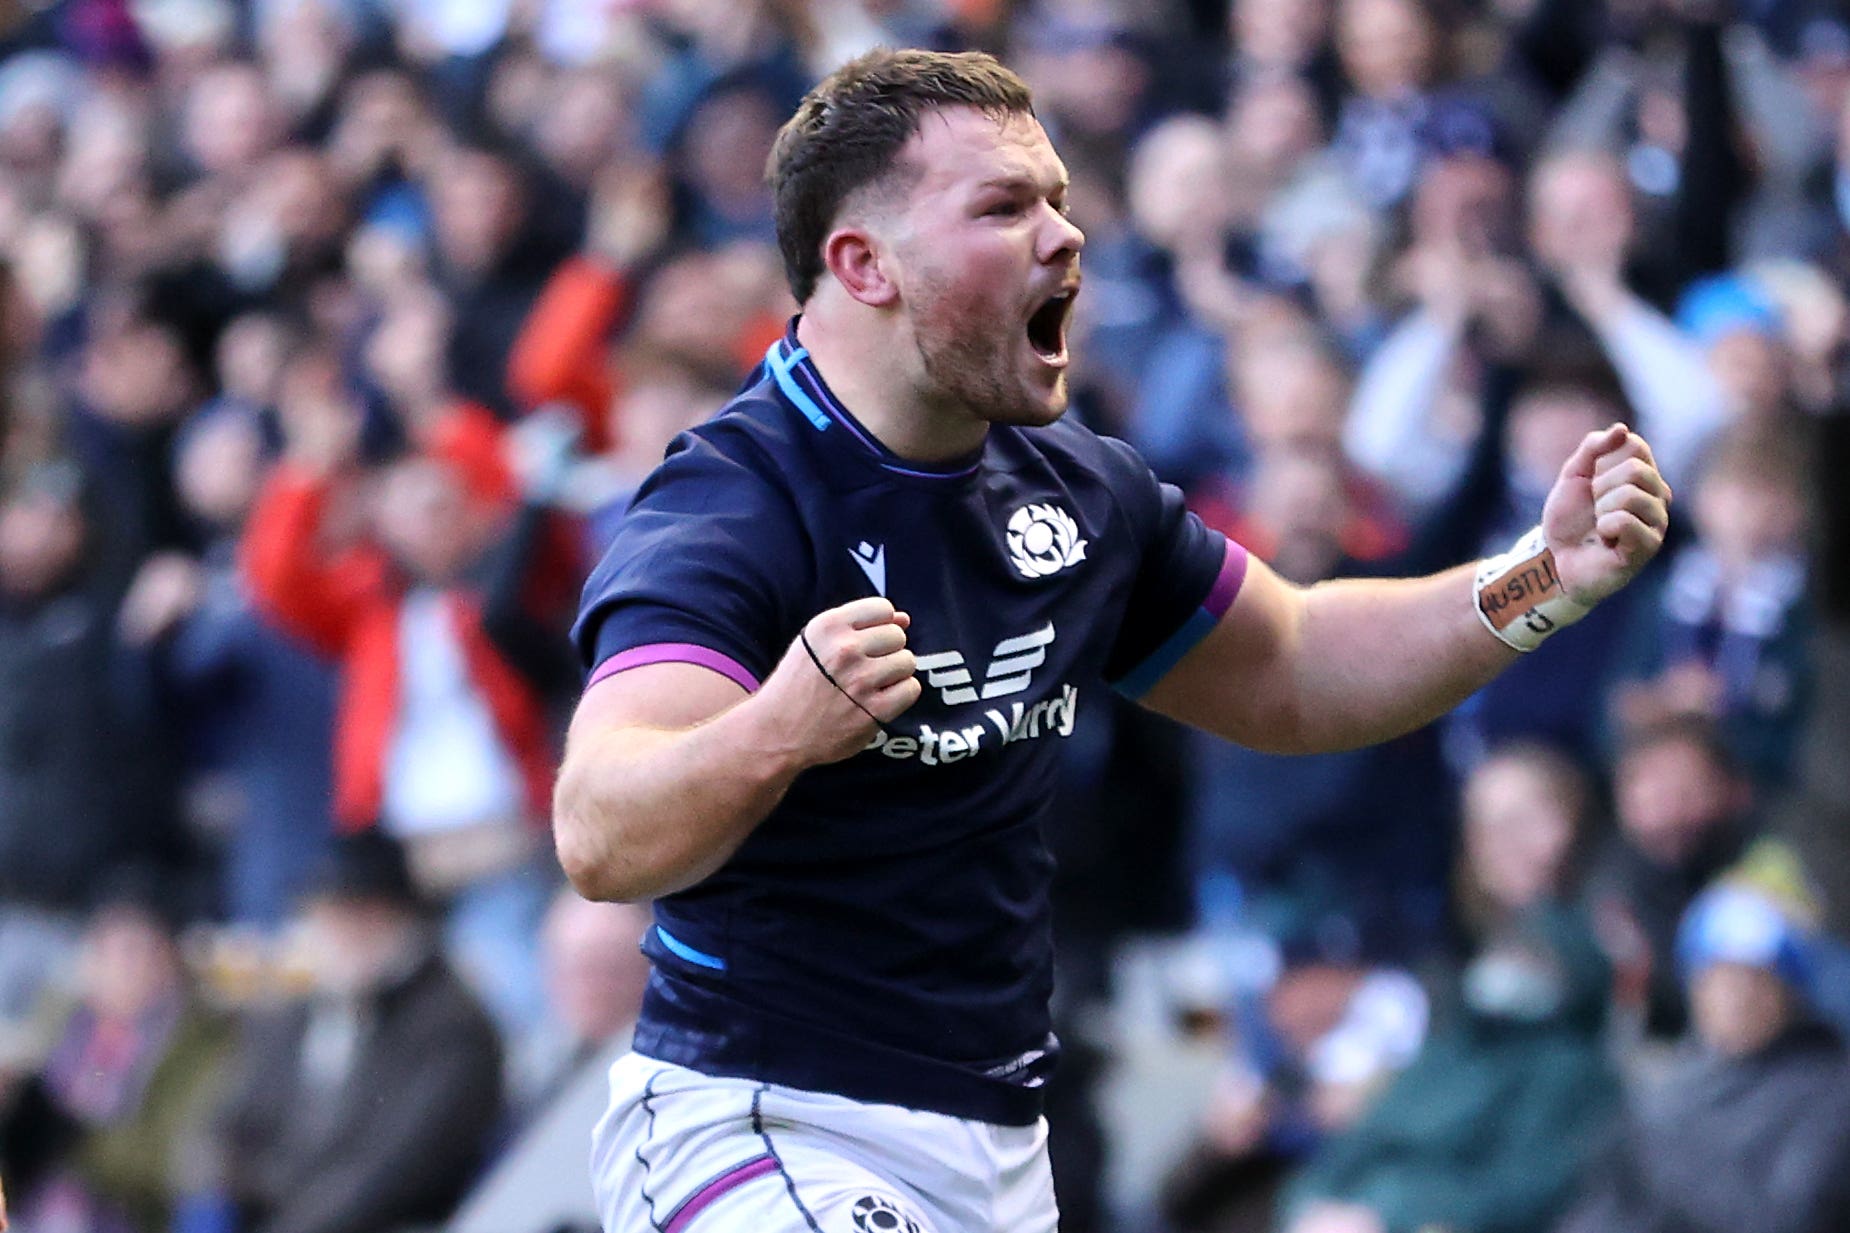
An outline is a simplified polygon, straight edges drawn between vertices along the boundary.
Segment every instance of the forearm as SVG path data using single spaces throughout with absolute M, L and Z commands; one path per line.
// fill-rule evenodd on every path
M 1518 654 L 1489 632 L 1477 613 L 1471 564 L 1425 578 L 1388 580 L 1340 580 L 1319 584 L 1302 593 L 1295 651 L 1288 660 L 1294 679 L 1286 695 L 1295 699 L 1293 721 L 1287 728 L 1296 752 L 1322 752 L 1353 748 L 1392 738 L 1431 722 L 1464 700 L 1514 661 Z
M 568 746 L 555 793 L 554 824 L 560 862 L 576 889 L 589 899 L 630 901 L 650 898 L 692 885 L 717 870 L 774 807 L 806 762 L 787 734 L 762 713 L 759 699 L 749 698 L 703 722 L 679 730 L 629 726 L 575 733 Z

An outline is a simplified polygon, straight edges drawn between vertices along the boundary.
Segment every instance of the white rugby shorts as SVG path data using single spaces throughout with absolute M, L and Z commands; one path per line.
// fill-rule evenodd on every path
M 717 1078 L 629 1052 L 611 1066 L 611 1106 L 594 1131 L 591 1170 L 605 1233 L 1054 1233 L 1058 1222 L 1043 1121 L 1024 1127 L 1002 1126 L 741 1079 Z

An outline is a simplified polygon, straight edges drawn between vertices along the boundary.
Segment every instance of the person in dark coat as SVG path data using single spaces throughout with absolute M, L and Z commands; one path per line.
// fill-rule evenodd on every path
M 1618 1141 L 1557 1233 L 1828 1233 L 1850 1227 L 1850 1057 L 1840 1036 L 1814 1019 L 1806 993 L 1811 977 L 1807 940 L 1771 900 L 1745 887 L 1723 884 L 1698 897 L 1685 919 L 1678 942 L 1690 996 L 1693 1028 L 1684 1053 L 1653 1084 L 1630 1100 Z
M 501 1048 L 491 1019 L 441 955 L 411 887 L 401 848 L 380 833 L 343 838 L 307 898 L 303 920 L 318 987 L 309 1000 L 252 1021 L 216 1127 L 225 1197 L 244 1233 L 371 1233 L 444 1220 L 473 1181 L 503 1110 Z
M 1541 1233 L 1557 1215 L 1606 1129 L 1617 1086 L 1600 1039 L 1609 1000 L 1610 968 L 1581 913 L 1545 904 L 1523 915 L 1484 946 L 1466 968 L 1461 984 L 1463 1003 L 1355 1127 L 1327 1143 L 1286 1194 L 1283 1227 L 1295 1233 L 1406 1233 L 1434 1229 L 1455 1233 Z

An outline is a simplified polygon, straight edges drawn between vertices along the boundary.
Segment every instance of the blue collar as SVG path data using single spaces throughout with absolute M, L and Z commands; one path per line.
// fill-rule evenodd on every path
M 960 459 L 943 468 L 935 468 L 900 458 L 875 438 L 837 399 L 815 366 L 806 348 L 797 341 L 797 317 L 792 318 L 783 337 L 771 345 L 764 358 L 765 368 L 787 401 L 818 431 L 827 431 L 833 426 L 839 426 L 884 469 L 897 474 L 921 479 L 957 479 L 974 475 L 981 463 L 981 450 L 973 457 Z

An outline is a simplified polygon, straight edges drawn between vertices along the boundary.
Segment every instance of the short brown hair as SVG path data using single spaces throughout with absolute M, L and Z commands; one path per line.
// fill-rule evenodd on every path
M 849 61 L 811 90 L 778 133 L 767 163 L 767 176 L 774 198 L 778 239 L 790 288 L 799 304 L 808 301 L 824 271 L 822 245 L 848 197 L 892 172 L 902 147 L 918 131 L 923 114 L 932 108 L 968 106 L 998 117 L 1032 113 L 1031 94 L 1024 81 L 988 54 L 975 52 L 953 53 L 881 48 Z

